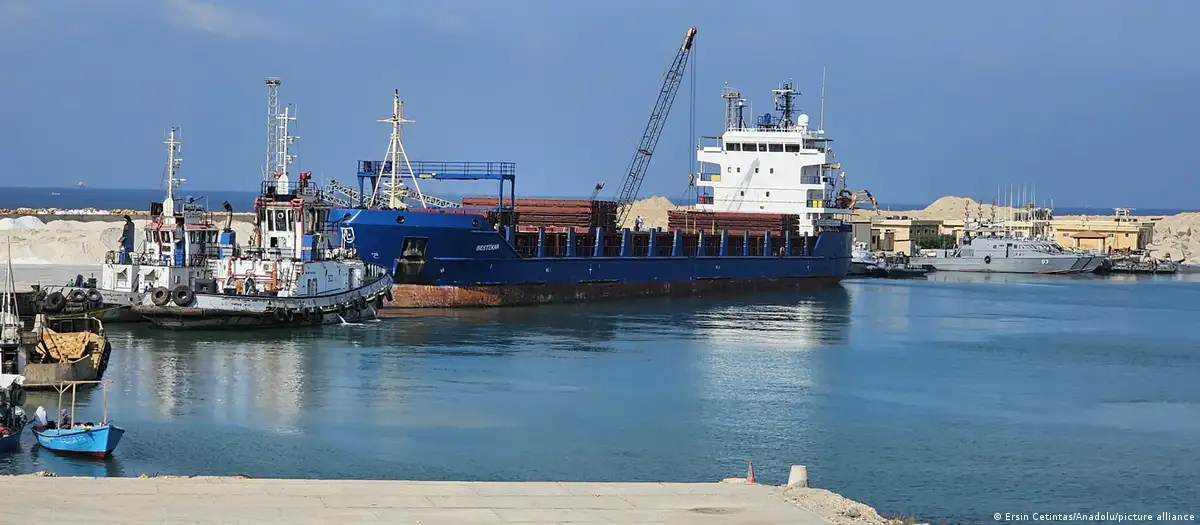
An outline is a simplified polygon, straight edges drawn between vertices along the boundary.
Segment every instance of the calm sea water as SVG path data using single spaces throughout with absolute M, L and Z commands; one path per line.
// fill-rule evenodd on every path
M 103 209 L 147 209 L 149 201 L 160 202 L 165 194 L 163 189 L 38 188 L 16 187 L 0 187 L 0 208 L 16 208 L 20 207 L 76 209 L 89 207 Z M 183 189 L 180 196 L 202 198 L 206 200 L 210 209 L 219 210 L 223 201 L 227 201 L 238 211 L 251 211 L 257 194 L 253 181 L 248 181 L 246 187 L 255 191 L 205 190 Z M 1080 207 L 1064 207 L 1056 209 L 1057 215 L 1074 215 L 1078 214 L 1107 215 L 1113 213 L 1112 208 Z M 461 199 L 464 195 L 460 185 L 456 191 L 453 185 L 428 189 L 431 183 L 421 183 L 430 193 L 448 199 Z M 1171 209 L 1146 209 L 1133 210 L 1133 215 L 1170 215 L 1193 210 Z M 911 210 L 924 208 L 927 204 L 900 204 L 882 203 L 881 208 L 893 210 Z M 585 199 L 589 195 L 555 196 L 523 194 L 519 197 Z M 485 195 L 491 193 L 491 187 L 477 186 L 470 195 Z M 681 199 L 671 198 L 678 203 Z
M 812 483 L 874 505 L 887 514 L 913 514 L 935 522 L 984 523 L 996 512 L 1179 512 L 1200 510 L 1200 333 L 1200 281 L 1162 278 L 987 277 L 943 274 L 921 281 L 851 280 L 834 289 L 733 300 L 651 300 L 589 305 L 413 313 L 401 319 L 290 332 L 180 333 L 111 327 L 115 350 L 109 371 L 108 413 L 129 432 L 111 460 L 70 460 L 37 448 L 28 434 L 23 452 L 0 458 L 0 474 L 48 470 L 66 475 L 135 476 L 142 473 L 246 474 L 256 477 L 292 477 L 526 480 L 706 481 L 742 474 L 751 459 L 762 482 L 784 483 L 789 463 L 808 464 Z M 98 414 L 102 397 L 96 391 L 80 397 L 80 417 Z M 36 394 L 27 403 L 56 412 L 56 395 Z

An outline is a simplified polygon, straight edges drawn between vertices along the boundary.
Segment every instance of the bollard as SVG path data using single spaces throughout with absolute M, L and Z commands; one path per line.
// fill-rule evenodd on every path
M 802 465 L 792 465 L 791 468 L 787 484 L 787 488 L 799 487 L 804 488 L 808 488 L 808 479 L 806 466 Z
M 755 475 L 753 464 L 752 462 L 748 462 L 748 469 L 745 484 L 757 484 L 756 480 Z

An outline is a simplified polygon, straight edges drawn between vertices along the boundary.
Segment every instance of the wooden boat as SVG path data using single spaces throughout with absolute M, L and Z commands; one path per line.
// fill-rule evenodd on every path
M 25 403 L 25 394 L 22 384 L 25 380 L 21 375 L 5 374 L 0 374 L 0 453 L 11 453 L 19 450 L 21 435 L 27 422 L 27 417 L 21 406 Z
M 31 323 L 21 317 L 16 295 L 10 255 L 0 301 L 0 373 L 24 376 L 22 387 L 28 389 L 49 388 L 62 381 L 99 380 L 103 376 L 112 347 L 105 335 L 103 324 L 99 319 L 85 315 L 53 318 L 43 312 L 35 315 Z
M 71 394 L 70 409 L 68 413 L 69 420 L 65 421 L 60 420 L 53 425 L 40 423 L 32 429 L 41 447 L 57 452 L 105 457 L 111 454 L 117 446 L 125 430 L 112 424 L 107 419 L 107 386 L 112 381 L 66 381 L 56 385 L 59 395 L 59 412 L 62 413 L 63 394 L 69 390 Z M 103 410 L 101 420 L 96 423 L 89 422 L 79 423 L 75 418 L 75 395 L 77 386 L 83 384 L 99 384 L 103 391 Z

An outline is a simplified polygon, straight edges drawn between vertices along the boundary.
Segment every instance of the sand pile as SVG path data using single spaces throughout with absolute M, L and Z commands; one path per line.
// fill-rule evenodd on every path
M 43 227 L 45 224 L 37 217 L 27 215 L 15 219 L 7 217 L 0 219 L 0 230 L 27 229 L 35 229 Z
M 56 220 L 35 228 L 14 228 L 3 230 L 0 235 L 10 237 L 13 262 L 17 264 L 64 264 L 68 265 L 91 264 L 103 264 L 106 252 L 118 250 L 123 227 L 123 221 L 96 221 L 86 222 L 65 220 L 60 222 Z M 244 244 L 249 240 L 253 227 L 251 223 L 235 221 L 233 227 L 239 238 L 239 244 Z M 149 220 L 135 220 L 135 249 L 140 250 L 144 239 L 143 229 Z M 0 227 L 4 224 L 5 219 L 0 219 Z
M 827 490 L 816 488 L 797 488 L 786 489 L 784 496 L 788 501 L 823 517 L 838 525 L 902 525 L 906 523 L 917 523 L 916 520 L 908 520 L 896 518 L 887 518 L 880 516 L 874 508 L 847 498 Z
M 651 197 L 633 202 L 630 207 L 626 220 L 620 227 L 633 229 L 636 217 L 640 215 L 644 220 L 644 228 L 660 227 L 665 229 L 668 225 L 668 211 L 679 208 L 666 197 L 658 196 Z
M 1153 243 L 1149 246 L 1149 250 L 1153 256 L 1170 258 L 1177 261 L 1181 259 L 1190 264 L 1200 264 L 1200 213 L 1193 212 L 1164 217 L 1154 222 Z

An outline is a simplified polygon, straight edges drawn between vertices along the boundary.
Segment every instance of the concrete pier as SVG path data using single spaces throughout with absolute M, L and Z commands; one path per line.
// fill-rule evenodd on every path
M 379 523 L 437 525 L 463 525 L 497 523 L 550 524 L 753 524 L 824 525 L 829 522 L 784 500 L 778 487 L 732 483 L 516 483 L 243 479 L 220 477 L 102 478 L 11 476 L 0 478 L 0 493 L 7 495 L 6 518 L 15 523 L 46 521 L 96 524 L 203 523 Z

